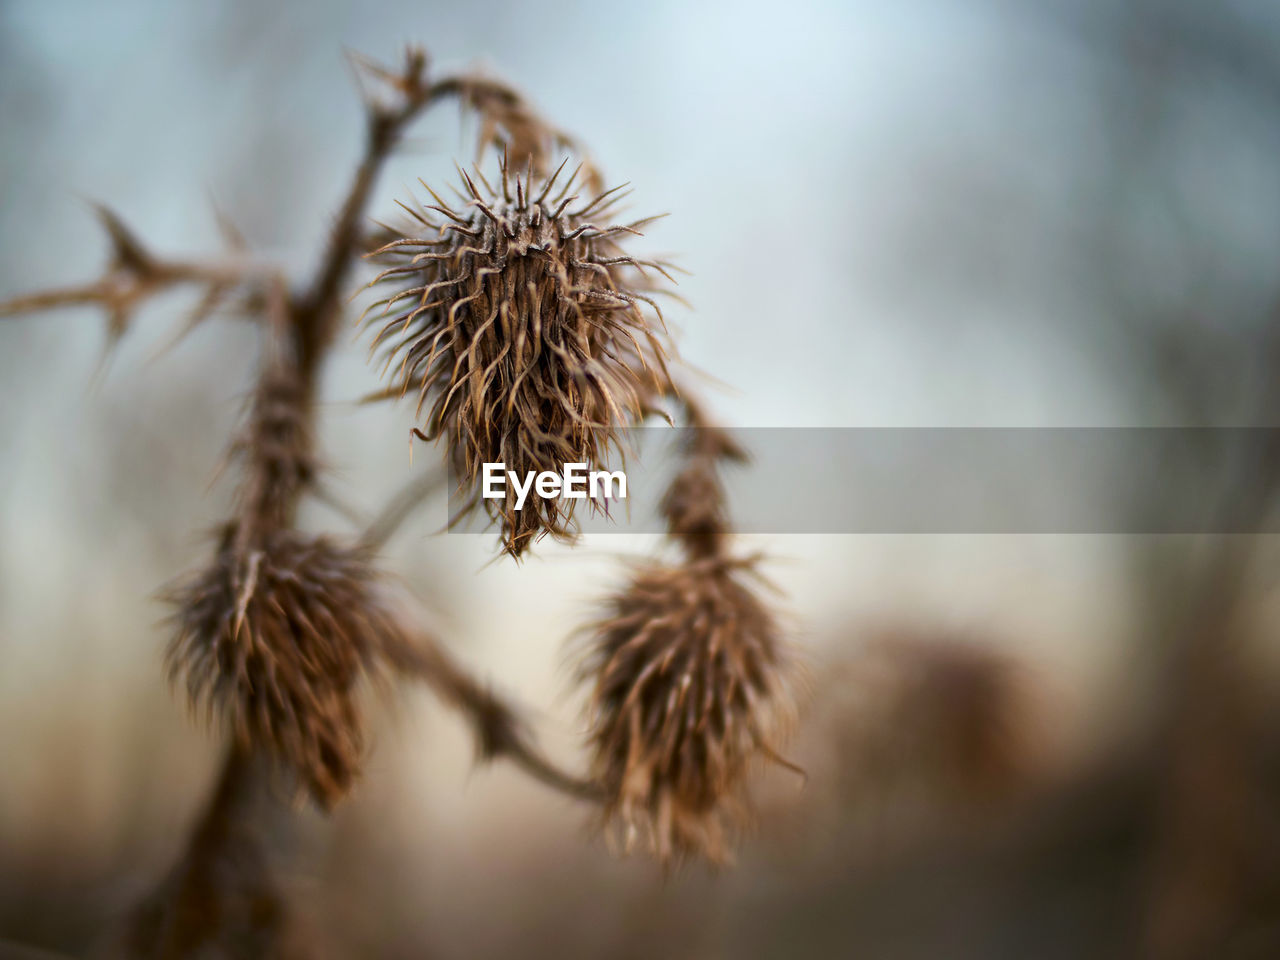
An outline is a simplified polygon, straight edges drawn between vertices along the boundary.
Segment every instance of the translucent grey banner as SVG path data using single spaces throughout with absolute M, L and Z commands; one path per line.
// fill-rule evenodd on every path
M 765 428 L 734 430 L 733 436 L 750 452 L 750 463 L 725 466 L 721 471 L 735 528 L 743 533 L 792 534 L 889 533 L 1096 533 L 1171 534 L 1280 532 L 1280 520 L 1267 507 L 1280 465 L 1280 428 Z M 664 530 L 658 506 L 677 469 L 679 451 L 691 441 L 690 430 L 647 426 L 625 436 L 626 458 L 612 457 L 606 469 L 626 472 L 627 497 L 611 499 L 607 515 L 579 499 L 575 515 L 584 533 L 650 533 Z M 454 532 L 478 533 L 489 528 L 481 514 L 454 526 Z M 456 513 L 473 489 L 460 490 L 451 475 L 450 515 Z M 545 469 L 562 475 L 562 464 L 547 464 Z M 505 488 L 494 478 L 491 493 Z

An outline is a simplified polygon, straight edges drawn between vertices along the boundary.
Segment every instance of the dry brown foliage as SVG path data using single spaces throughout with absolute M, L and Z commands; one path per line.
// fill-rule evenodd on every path
M 0 302 L 0 316 L 87 304 L 105 310 L 113 344 L 138 308 L 159 292 L 182 285 L 200 292 L 194 323 L 229 304 L 263 331 L 263 357 L 243 425 L 230 444 L 238 491 L 207 563 L 167 590 L 176 630 L 166 656 L 171 677 L 183 682 L 192 704 L 224 723 L 232 742 L 219 787 L 174 873 L 136 912 L 130 950 L 137 955 L 295 956 L 291 911 L 266 868 L 259 802 L 280 773 L 326 811 L 352 788 L 361 768 L 365 740 L 358 696 L 362 677 L 390 671 L 422 681 L 471 723 L 481 760 L 507 759 L 549 787 L 602 806 L 608 817 L 645 834 L 663 862 L 694 852 L 722 861 L 751 757 L 769 756 L 785 706 L 784 648 L 773 616 L 758 595 L 753 563 L 728 552 L 732 528 L 716 469 L 742 452 L 673 385 L 666 359 L 674 353 L 655 295 L 669 292 L 669 264 L 628 254 L 625 242 L 654 218 L 612 224 L 622 188 L 607 191 L 576 140 L 543 120 L 522 95 L 499 81 L 470 75 L 433 77 L 425 51 L 409 49 L 399 70 L 359 63 L 381 90 L 366 97 L 365 151 L 312 274 L 297 279 L 248 255 L 235 230 L 225 229 L 233 254 L 225 261 L 182 261 L 153 254 L 110 211 L 100 210 L 112 255 L 101 279 Z M 440 437 L 462 482 L 474 485 L 483 463 L 501 461 L 521 474 L 582 462 L 598 468 L 621 449 L 621 432 L 674 401 L 698 430 L 663 504 L 670 534 L 687 556 L 680 566 L 644 566 L 601 624 L 587 670 L 596 674 L 593 780 L 566 774 L 543 755 L 515 707 L 467 673 L 389 594 L 374 554 L 435 485 L 416 482 L 393 499 L 362 532 L 322 536 L 297 529 L 303 499 L 322 494 L 317 422 L 320 375 L 344 315 L 352 272 L 369 249 L 366 211 L 377 177 L 409 124 L 431 106 L 451 98 L 478 115 L 480 155 L 495 148 L 502 154 L 496 186 L 462 172 L 461 203 L 404 206 L 411 218 L 404 230 L 381 226 L 372 258 L 385 268 L 375 281 L 389 286 L 375 343 L 393 373 L 385 397 L 415 393 L 428 438 Z M 541 535 L 574 538 L 573 500 L 533 499 L 519 512 L 512 498 L 485 502 L 505 552 L 519 559 Z M 558 150 L 580 159 L 572 173 L 550 169 Z

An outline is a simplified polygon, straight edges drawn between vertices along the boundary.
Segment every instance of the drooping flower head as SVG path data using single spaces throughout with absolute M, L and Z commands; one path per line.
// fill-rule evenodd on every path
M 628 845 L 640 838 L 664 864 L 697 853 L 717 863 L 727 858 L 726 830 L 742 820 L 744 783 L 750 761 L 756 757 L 777 759 L 773 745 L 789 717 L 786 653 L 774 617 L 744 580 L 753 575 L 751 562 L 711 557 L 676 566 L 653 564 L 639 568 L 626 588 L 609 602 L 606 617 L 594 626 L 591 650 L 582 672 L 594 685 L 591 701 L 593 773 L 606 792 L 606 818 L 621 828 Z
M 383 308 L 374 347 L 381 345 L 392 383 L 385 396 L 415 393 L 426 438 L 444 437 L 461 487 L 471 496 L 465 510 L 480 502 L 500 526 L 504 549 L 517 558 L 540 535 L 572 539 L 575 500 L 530 498 L 519 512 L 509 485 L 506 500 L 479 500 L 477 483 L 484 463 L 502 463 L 522 477 L 529 471 L 560 471 L 566 462 L 603 466 L 611 453 L 620 455 L 620 431 L 642 419 L 669 383 L 665 362 L 669 346 L 660 311 L 651 296 L 669 276 L 665 263 L 628 256 L 621 244 L 648 220 L 613 226 L 605 219 L 620 197 L 619 188 L 583 200 L 574 194 L 575 173 L 557 187 L 563 167 L 537 185 L 530 176 L 509 176 L 504 163 L 498 187 L 462 172 L 465 204 L 456 209 L 431 192 L 437 203 L 410 210 L 415 230 L 377 250 L 372 257 L 388 266 L 376 280 L 399 288 L 375 305 Z
M 184 679 L 193 704 L 228 718 L 234 735 L 244 743 L 258 745 L 291 769 L 318 804 L 327 809 L 350 789 L 360 766 L 363 749 L 362 721 L 355 698 L 357 682 L 395 626 L 379 595 L 376 575 L 362 551 L 291 531 L 274 532 L 249 553 L 237 548 L 236 525 L 227 525 L 213 563 L 170 590 L 178 630 L 166 654 L 171 676 Z

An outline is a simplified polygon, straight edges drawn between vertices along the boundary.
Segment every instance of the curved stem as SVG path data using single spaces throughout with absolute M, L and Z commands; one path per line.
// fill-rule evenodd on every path
M 592 802 L 601 802 L 606 798 L 603 789 L 594 781 L 576 776 L 558 768 L 538 747 L 529 731 L 519 719 L 517 710 L 469 674 L 442 648 L 434 637 L 418 630 L 411 637 L 390 637 L 383 652 L 398 671 L 425 681 L 444 703 L 463 714 L 473 727 L 481 760 L 503 757 L 543 784 L 569 796 Z
M 373 552 L 381 550 L 410 515 L 422 505 L 424 501 L 442 488 L 446 482 L 447 470 L 434 470 L 411 480 L 395 493 L 379 513 L 368 525 L 359 540 L 360 545 Z

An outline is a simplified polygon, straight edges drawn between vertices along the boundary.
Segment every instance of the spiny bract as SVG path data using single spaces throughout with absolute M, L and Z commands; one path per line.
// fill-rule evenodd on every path
M 529 471 L 559 471 L 566 462 L 602 467 L 611 453 L 621 456 L 620 431 L 644 419 L 655 397 L 670 389 L 666 361 L 669 345 L 661 313 L 651 297 L 670 265 L 625 255 L 620 242 L 651 219 L 613 226 L 596 224 L 620 200 L 619 187 L 581 203 L 573 192 L 576 170 L 553 195 L 563 165 L 533 192 L 531 176 L 510 178 L 504 163 L 498 188 L 491 187 L 477 168 L 476 179 L 462 171 L 466 205 L 456 210 L 431 192 L 437 203 L 409 211 L 422 235 L 401 236 L 370 255 L 389 266 L 373 281 L 398 285 L 401 289 L 373 305 L 384 320 L 372 348 L 382 345 L 392 384 L 383 397 L 417 392 L 419 418 L 426 408 L 425 437 L 445 437 L 468 511 L 480 503 L 500 526 L 505 551 L 517 557 L 540 535 L 573 539 L 575 500 L 530 498 L 519 512 L 510 485 L 505 500 L 480 500 L 477 481 L 485 462 L 501 462 L 522 477 Z

